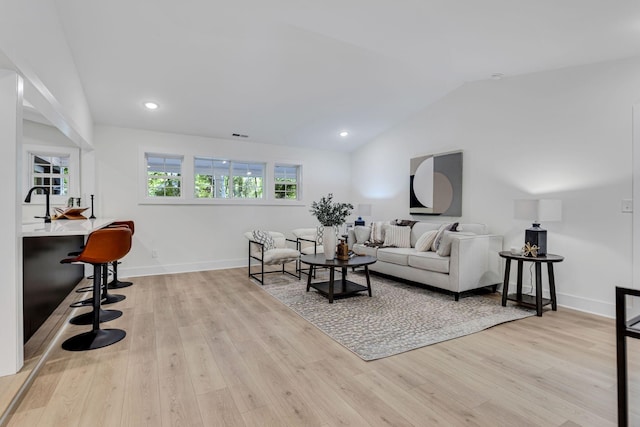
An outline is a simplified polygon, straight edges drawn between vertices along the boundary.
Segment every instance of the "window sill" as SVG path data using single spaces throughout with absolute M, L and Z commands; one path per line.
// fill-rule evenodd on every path
M 213 205 L 232 206 L 306 206 L 306 202 L 299 200 L 263 200 L 241 199 L 184 199 L 180 198 L 170 199 L 156 199 L 146 198 L 138 202 L 139 205 L 189 205 L 193 206 L 202 205 L 209 206 Z

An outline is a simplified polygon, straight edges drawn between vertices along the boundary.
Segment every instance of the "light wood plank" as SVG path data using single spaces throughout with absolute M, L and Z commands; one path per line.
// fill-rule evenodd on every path
M 616 422 L 616 383 L 614 321 L 566 309 L 501 325 L 482 332 L 372 362 L 363 361 L 283 305 L 246 277 L 245 268 L 134 278 L 134 286 L 114 291 L 128 297 L 112 308 L 123 310 L 124 316 L 104 327 L 121 327 L 127 331 L 126 339 L 112 347 L 81 353 L 54 350 L 10 421 L 11 426 L 81 426 L 85 425 L 124 426 L 198 425 L 209 426 L 376 426 L 380 425 L 513 426 L 614 426 Z M 634 409 L 640 397 L 640 349 L 640 340 L 629 340 L 629 386 L 633 420 L 639 419 Z M 7 400 L 21 382 L 23 377 L 0 378 L 0 401 Z M 34 359 L 43 352 L 45 341 L 54 334 L 48 331 L 32 343 Z M 64 338 L 89 328 L 72 326 L 65 333 Z M 60 313 L 48 323 L 59 324 Z

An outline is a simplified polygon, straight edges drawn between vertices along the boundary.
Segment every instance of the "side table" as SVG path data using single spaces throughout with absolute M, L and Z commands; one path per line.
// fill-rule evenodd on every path
M 499 256 L 506 259 L 502 296 L 502 306 L 506 306 L 508 300 L 517 302 L 524 305 L 535 306 L 536 310 L 537 316 L 542 316 L 542 307 L 551 303 L 552 310 L 557 312 L 557 305 L 554 274 L 553 267 L 553 263 L 562 262 L 565 258 L 559 255 L 547 254 L 544 256 L 530 257 L 519 254 L 514 254 L 509 251 L 500 251 Z M 536 291 L 534 296 L 522 294 L 523 262 L 531 262 L 535 264 Z M 508 294 L 511 260 L 515 260 L 518 262 L 517 279 L 517 292 L 514 294 Z M 547 263 L 550 298 L 542 298 L 542 264 Z

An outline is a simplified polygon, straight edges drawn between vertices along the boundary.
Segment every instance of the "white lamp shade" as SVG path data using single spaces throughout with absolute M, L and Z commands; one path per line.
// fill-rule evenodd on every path
M 514 200 L 514 219 L 527 220 L 531 221 L 537 219 L 538 209 L 538 200 L 532 199 L 528 199 L 524 200 Z
M 523 200 L 514 200 L 514 218 L 516 219 L 536 221 L 543 221 L 547 222 L 552 221 L 562 221 L 562 204 L 560 199 L 523 199 Z
M 372 205 L 370 204 L 359 204 L 358 207 L 358 214 L 361 216 L 371 216 Z
M 561 200 L 557 199 L 540 199 L 538 205 L 538 220 L 547 222 L 552 221 L 562 221 L 562 204 Z

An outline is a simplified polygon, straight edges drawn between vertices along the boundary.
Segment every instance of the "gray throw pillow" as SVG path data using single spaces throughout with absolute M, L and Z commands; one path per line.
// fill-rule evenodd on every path
M 271 235 L 268 232 L 260 230 L 255 230 L 252 232 L 253 240 L 263 245 L 264 250 L 269 250 L 275 248 L 275 242 Z

